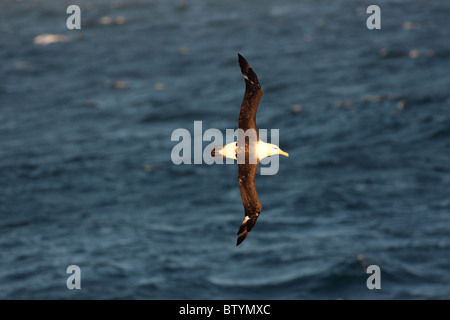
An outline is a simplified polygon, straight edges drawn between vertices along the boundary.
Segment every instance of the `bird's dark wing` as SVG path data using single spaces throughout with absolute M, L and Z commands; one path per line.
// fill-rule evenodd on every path
M 240 164 L 238 159 L 238 164 L 239 186 L 245 213 L 245 217 L 237 233 L 238 237 L 237 246 L 246 238 L 254 226 L 256 222 L 262 207 L 259 200 L 255 186 L 255 177 L 259 162 L 259 160 L 254 163 L 250 162 L 250 152 L 256 152 L 250 146 L 254 147 L 257 141 L 250 141 L 245 140 L 245 149 L 239 147 L 240 142 L 246 135 L 239 133 L 238 142 L 238 153 L 245 152 L 245 159 L 244 163 Z M 256 124 L 256 114 L 263 92 L 259 83 L 257 76 L 248 63 L 239 53 L 238 55 L 240 68 L 246 84 L 246 88 L 244 98 L 242 102 L 239 118 L 239 128 L 245 132 L 250 129 L 255 130 L 256 138 L 259 139 Z
M 245 217 L 237 233 L 238 237 L 236 245 L 239 245 L 248 235 L 252 229 L 256 222 L 260 212 L 262 208 L 258 197 L 255 185 L 255 177 L 258 165 L 259 164 L 238 164 L 239 184 L 240 191 L 245 213 Z
M 244 98 L 242 102 L 241 107 L 239 118 L 239 128 L 245 131 L 251 128 L 257 131 L 256 124 L 256 114 L 263 92 L 256 74 L 245 59 L 238 53 L 238 59 L 241 71 L 246 83 L 246 88 Z

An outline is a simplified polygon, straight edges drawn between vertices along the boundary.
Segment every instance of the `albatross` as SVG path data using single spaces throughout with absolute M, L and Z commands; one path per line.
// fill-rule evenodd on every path
M 213 157 L 218 157 L 238 159 L 238 179 L 241 196 L 244 208 L 245 217 L 238 230 L 236 247 L 247 237 L 254 226 L 262 209 L 255 186 L 255 176 L 260 160 L 273 155 L 280 154 L 288 157 L 290 155 L 283 151 L 276 145 L 260 140 L 257 130 L 256 121 L 256 114 L 263 92 L 256 74 L 246 60 L 238 53 L 238 60 L 241 71 L 245 81 L 245 92 L 240 111 L 238 123 L 239 127 L 238 136 L 238 141 L 226 145 L 213 148 L 211 153 Z

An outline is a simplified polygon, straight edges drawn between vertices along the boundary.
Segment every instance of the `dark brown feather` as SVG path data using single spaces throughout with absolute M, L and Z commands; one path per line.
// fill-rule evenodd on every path
M 247 236 L 254 226 L 262 208 L 258 196 L 255 185 L 255 177 L 258 165 L 259 164 L 238 164 L 239 178 L 239 183 L 240 191 L 245 213 L 245 218 L 240 227 L 238 231 L 238 236 L 237 245 L 239 245 Z
M 256 151 L 256 148 L 252 148 L 249 144 L 251 139 L 245 140 L 245 148 L 238 148 L 238 152 L 245 152 L 245 163 L 238 164 L 238 174 L 239 186 L 245 214 L 245 218 L 240 227 L 237 233 L 238 234 L 237 245 L 239 245 L 248 235 L 254 226 L 262 208 L 258 197 L 255 185 L 255 177 L 259 162 L 258 159 L 256 164 L 249 163 L 249 155 L 250 151 Z M 257 77 L 255 73 L 246 60 L 242 56 L 238 54 L 240 67 L 246 83 L 246 88 L 240 111 L 239 120 L 239 128 L 245 132 L 250 129 L 255 130 L 257 139 L 259 140 L 256 124 L 256 113 L 263 93 Z M 238 145 L 240 145 L 239 141 L 245 136 L 241 134 L 238 137 Z
M 263 94 L 259 81 L 255 73 L 246 60 L 238 53 L 238 59 L 242 74 L 245 80 L 246 86 L 244 97 L 241 106 L 239 118 L 239 127 L 245 131 L 251 128 L 257 131 L 256 122 L 256 115 L 260 100 Z

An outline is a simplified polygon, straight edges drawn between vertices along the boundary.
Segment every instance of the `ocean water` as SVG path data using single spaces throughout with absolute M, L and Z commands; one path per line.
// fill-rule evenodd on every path
M 450 3 L 446 1 L 357 1 L 269 0 L 229 1 L 184 0 L 78 1 L 0 1 L 0 299 L 450 299 Z M 255 177 L 263 210 L 249 237 L 236 248 L 236 232 L 244 216 L 237 180 L 237 165 L 174 165 L 171 160 L 173 130 L 183 127 L 193 133 L 194 121 L 202 121 L 203 128 L 235 129 L 245 85 L 236 60 L 240 52 L 256 71 L 264 92 L 256 120 L 260 128 L 280 129 L 280 147 L 291 156 L 281 157 L 277 175 Z M 381 30 L 368 30 L 366 7 L 376 3 L 381 7 Z M 66 8 L 73 3 L 81 7 L 81 30 L 68 30 Z M 69 290 L 66 285 L 69 265 L 80 266 L 81 290 Z M 381 289 L 367 289 L 368 265 L 380 266 Z

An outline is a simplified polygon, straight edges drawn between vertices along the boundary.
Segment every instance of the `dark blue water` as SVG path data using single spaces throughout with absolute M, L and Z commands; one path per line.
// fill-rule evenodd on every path
M 450 5 L 449 1 L 265 1 L 182 1 L 58 1 L 1 1 L 0 13 L 0 299 L 450 299 Z M 291 155 L 280 159 L 279 172 L 273 176 L 257 176 L 256 183 L 263 210 L 253 231 L 243 244 L 236 248 L 236 232 L 244 216 L 237 181 L 236 165 L 174 165 L 171 161 L 172 131 L 183 127 L 193 132 L 193 121 L 203 121 L 203 128 L 235 128 L 245 85 L 237 63 L 237 52 L 246 57 L 257 73 L 265 93 L 256 118 L 260 128 L 280 129 L 280 147 Z M 381 8 L 381 30 L 367 30 L 365 9 L 376 2 Z M 66 29 L 66 7 L 73 3 L 81 6 L 81 30 Z M 74 264 L 81 268 L 81 290 L 66 289 L 67 267 Z M 381 290 L 368 290 L 366 266 L 377 265 L 381 268 Z M 54 34 L 55 43 L 40 45 L 38 35 Z

